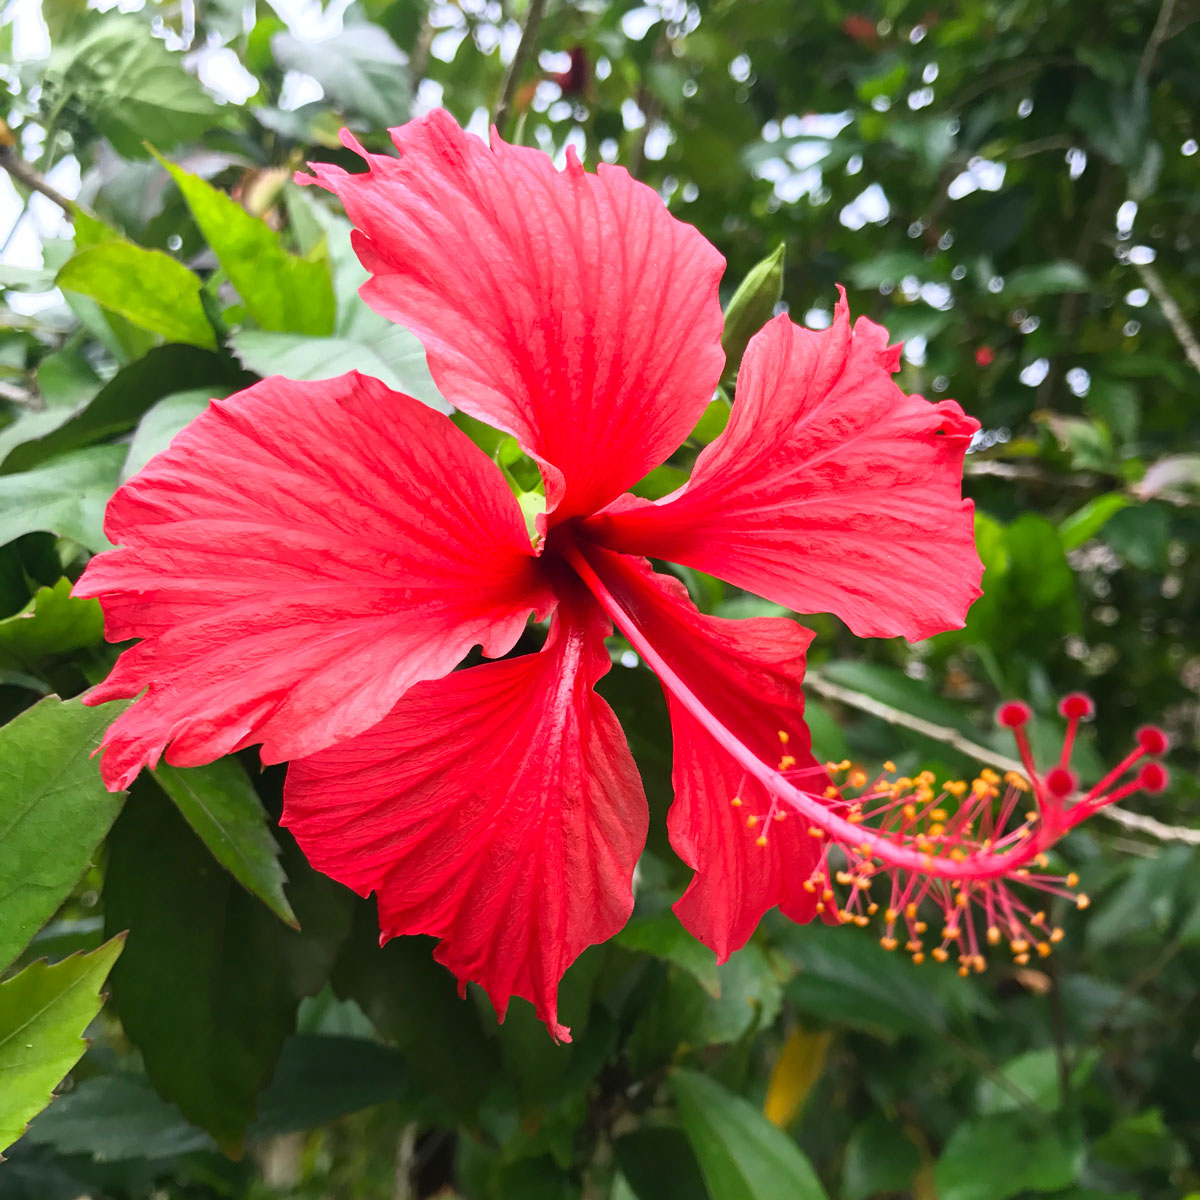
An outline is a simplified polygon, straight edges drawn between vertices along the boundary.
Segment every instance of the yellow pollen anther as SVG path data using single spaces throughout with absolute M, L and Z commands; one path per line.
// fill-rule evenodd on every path
M 986 934 L 988 943 L 994 946 L 999 944 L 1002 939 L 1002 932 L 997 926 L 989 926 Z
M 960 892 L 955 899 L 956 906 L 960 908 L 964 908 L 968 906 L 969 902 L 969 895 L 964 892 Z
M 946 810 L 942 808 L 934 808 L 929 815 L 931 819 L 936 822 L 943 822 L 947 820 L 948 814 Z
M 1048 957 L 1051 953 L 1051 947 L 1049 943 L 1044 941 L 1039 941 L 1036 946 L 1037 951 L 1040 957 Z
M 1043 853 L 1036 856 L 1034 860 L 1034 865 L 1041 869 L 1045 869 L 1049 864 L 1049 858 Z
M 925 959 L 925 954 L 921 952 L 917 952 L 912 955 L 912 960 L 914 964 L 919 965 L 923 963 Z
M 948 952 L 942 947 L 939 946 L 934 948 L 932 952 L 934 959 L 940 963 L 944 963 L 948 960 L 949 956 Z
M 1028 791 L 1030 786 L 1028 782 L 1022 775 L 1015 771 L 1008 771 L 1004 777 L 1004 782 L 1020 791 Z
M 756 825 L 758 820 L 757 816 L 752 814 L 746 820 L 746 826 L 753 829 Z
M 778 811 L 780 812 L 776 812 L 773 819 L 777 822 L 783 821 L 786 817 L 787 813 L 783 811 Z
M 734 797 L 731 802 L 731 805 L 736 808 L 742 806 L 742 801 L 739 797 Z
M 1021 954 L 1014 957 L 1014 962 L 1019 965 L 1027 965 L 1030 960 L 1030 956 L 1027 954 Z
M 782 772 L 795 766 L 797 761 L 792 755 L 784 755 L 780 760 L 777 770 Z
M 897 939 L 890 937 L 884 937 L 880 939 L 880 946 L 888 951 L 892 951 L 896 949 L 898 945 Z
M 1049 940 L 1053 943 L 1057 943 L 1062 941 L 1064 936 L 1064 931 L 1058 927 L 1054 927 L 1051 931 Z
M 837 766 L 838 771 L 848 771 L 851 766 L 850 760 L 844 758 Z
M 1079 878 L 1077 874 L 1072 872 L 1066 876 L 1065 883 L 1068 888 L 1073 888 L 1078 886 Z
M 781 744 L 787 745 L 790 740 L 790 734 L 785 730 L 778 730 L 778 738 Z
M 863 787 L 867 781 L 867 774 L 859 768 L 850 773 L 848 780 L 849 784 L 854 787 L 859 788 Z
M 1090 904 L 1090 898 L 1085 894 L 1081 893 L 1076 898 L 1076 905 L 1077 909 L 1082 910 L 1087 909 Z
M 916 904 L 911 902 L 905 906 L 905 914 L 907 918 L 912 919 L 916 917 L 918 909 Z
M 890 774 L 896 771 L 896 764 L 890 760 L 884 762 L 883 769 L 885 772 Z
M 808 833 L 814 838 L 819 839 L 824 837 L 824 831 L 815 826 L 810 826 Z
M 810 894 L 816 893 L 816 884 L 811 878 L 804 881 L 802 885 L 803 889 Z
M 767 846 L 767 838 L 760 835 L 756 840 L 756 845 L 761 848 Z
M 898 919 L 898 914 L 896 909 L 889 907 L 884 914 L 884 920 L 889 924 L 893 923 Z
M 1000 782 L 1000 776 L 993 770 L 989 768 L 983 768 L 980 773 L 980 778 L 988 784 L 994 785 Z
M 824 789 L 823 794 L 825 798 L 830 799 L 838 798 L 839 790 L 836 786 L 830 785 Z

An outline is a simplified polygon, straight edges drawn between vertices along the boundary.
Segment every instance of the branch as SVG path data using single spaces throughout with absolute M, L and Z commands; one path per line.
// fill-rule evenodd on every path
M 1025 768 L 1019 760 L 998 753 L 971 740 L 956 730 L 933 723 L 876 700 L 864 694 L 826 680 L 815 672 L 809 671 L 804 680 L 806 686 L 821 695 L 878 718 L 894 726 L 905 728 L 952 748 L 981 763 L 1026 776 Z M 1200 830 L 1167 825 L 1157 820 L 1110 805 L 1100 810 L 1102 814 L 1124 827 L 1163 841 L 1200 845 Z
M 529 58 L 533 51 L 542 19 L 546 8 L 546 0 L 529 0 L 528 6 L 519 44 L 503 80 L 500 98 L 492 122 L 496 129 L 503 135 L 519 82 Z
M 1154 267 L 1148 264 L 1134 264 L 1148 288 L 1154 296 L 1167 322 L 1180 344 L 1190 365 L 1200 373 L 1200 342 L 1190 327 L 1181 309 L 1168 290 L 1163 280 Z
M 1156 22 L 1143 50 L 1136 73 L 1139 79 L 1146 82 L 1152 69 L 1160 47 L 1169 35 L 1168 31 L 1176 0 L 1163 0 Z
M 62 209 L 69 220 L 74 218 L 74 204 L 54 188 L 28 163 L 17 155 L 12 147 L 0 146 L 0 165 L 7 173 L 24 186 L 45 196 Z

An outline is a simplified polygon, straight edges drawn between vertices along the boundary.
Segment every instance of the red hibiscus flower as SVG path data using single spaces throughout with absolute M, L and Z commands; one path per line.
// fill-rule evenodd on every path
M 603 639 L 616 626 L 657 673 L 666 691 L 675 741 L 670 840 L 695 877 L 675 909 L 686 927 L 724 958 L 743 944 L 769 908 L 808 921 L 824 904 L 826 846 L 855 821 L 811 755 L 800 687 L 809 632 L 787 618 L 729 621 L 700 614 L 676 579 L 653 571 L 647 556 L 692 566 L 800 612 L 832 611 L 861 636 L 923 637 L 959 625 L 980 588 L 970 504 L 959 495 L 963 454 L 977 426 L 956 403 L 905 396 L 892 381 L 900 356 L 878 324 L 850 321 L 843 295 L 830 328 L 814 333 L 778 316 L 747 347 L 727 430 L 700 455 L 689 484 L 658 503 L 635 498 L 627 490 L 681 445 L 710 401 L 722 370 L 721 255 L 620 167 L 587 173 L 574 157 L 560 173 L 541 152 L 473 138 L 441 111 L 392 131 L 399 158 L 366 154 L 365 174 L 316 164 L 314 181 L 338 195 L 355 226 L 354 245 L 372 277 L 361 291 L 368 304 L 422 338 L 434 380 L 453 406 L 512 434 L 543 472 L 546 508 L 535 545 L 500 470 L 445 416 L 356 373 L 318 384 L 271 378 L 213 405 L 111 500 L 105 530 L 119 548 L 93 558 L 75 592 L 102 600 L 110 640 L 138 638 L 89 702 L 141 695 L 107 731 L 101 770 L 115 789 L 161 758 L 189 767 L 259 742 L 264 762 L 290 761 L 283 818 L 314 866 L 378 902 L 383 937 L 420 932 L 442 938 L 436 955 L 461 979 L 481 982 L 502 1017 L 510 995 L 527 997 L 557 1037 L 556 984 L 577 954 L 618 931 L 632 909 L 631 877 L 647 831 L 646 799 L 621 728 L 593 686 L 611 665 Z M 551 621 L 541 651 L 505 659 L 532 617 Z M 886 865 L 890 834 L 879 833 L 857 860 Z M 475 644 L 494 662 L 453 670 Z M 917 870 L 917 851 L 907 849 L 896 869 Z

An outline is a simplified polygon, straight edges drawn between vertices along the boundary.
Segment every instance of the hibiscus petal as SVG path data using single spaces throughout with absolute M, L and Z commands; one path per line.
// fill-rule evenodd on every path
M 165 749 L 168 761 L 189 767 L 260 740 L 264 762 L 302 756 L 376 723 L 411 684 L 447 673 L 476 642 L 489 657 L 505 654 L 520 636 L 531 610 L 548 611 L 554 600 L 534 557 L 518 506 L 496 468 L 445 416 L 354 372 L 334 380 L 303 384 L 274 377 L 212 405 L 138 475 L 116 492 L 107 511 L 105 532 L 120 548 L 93 558 L 74 593 L 102 600 L 109 640 L 146 639 L 122 655 L 108 679 L 88 694 L 89 704 L 146 692 L 105 734 L 102 772 L 110 788 L 125 788 L 143 765 L 154 765 Z
M 829 330 L 804 330 L 780 315 L 751 340 L 739 372 L 736 401 L 726 431 L 701 454 L 686 489 L 658 504 L 628 499 L 588 522 L 589 534 L 616 550 L 662 558 L 695 567 L 798 611 L 836 613 L 859 636 L 904 636 L 912 641 L 963 624 L 967 608 L 978 595 L 982 569 L 974 544 L 972 504 L 960 495 L 963 456 L 977 425 L 953 400 L 933 404 L 903 393 L 890 378 L 899 365 L 899 348 L 888 348 L 886 330 L 862 317 L 851 328 L 844 293 Z
M 435 955 L 462 981 L 475 980 L 486 989 L 502 1020 L 512 994 L 530 999 L 556 1039 L 569 1040 L 569 1031 L 557 1020 L 556 988 L 567 967 L 588 945 L 605 940 L 622 927 L 632 908 L 631 876 L 646 836 L 647 808 L 638 773 L 616 717 L 591 687 L 610 667 L 603 640 L 610 627 L 587 596 L 561 603 L 542 652 L 463 670 L 413 688 L 378 726 L 288 769 L 284 819 L 313 865 L 363 895 L 377 893 L 382 935 L 430 934 L 443 939 Z
M 804 887 L 821 857 L 822 845 L 794 813 L 782 815 L 761 783 L 751 779 L 664 682 L 674 741 L 673 784 L 676 797 L 667 821 L 672 847 L 697 874 L 674 909 L 684 926 L 723 960 L 747 942 L 764 913 L 777 906 L 791 919 L 805 923 L 814 917 L 818 896 Z M 678 580 L 654 573 L 643 561 L 585 546 L 587 560 L 638 629 L 707 709 L 764 762 L 783 768 L 800 786 L 819 791 L 829 782 L 811 754 L 801 684 L 811 631 L 783 617 L 731 621 L 700 614 Z
M 572 153 L 563 173 L 540 151 L 507 145 L 494 136 L 491 147 L 460 129 L 448 113 L 439 110 L 391 131 L 401 158 L 366 154 L 348 134 L 342 139 L 365 157 L 370 170 L 354 176 L 328 164 L 312 164 L 316 181 L 339 196 L 356 227 L 355 247 L 373 277 L 361 290 L 371 307 L 413 331 L 423 341 L 434 380 L 452 405 L 510 432 L 543 466 L 549 510 L 556 521 L 600 508 L 666 459 L 694 427 L 718 381 L 723 363 L 718 285 L 725 260 L 695 229 L 674 219 L 653 190 L 631 179 L 625 169 L 601 164 L 596 174 L 586 173 Z

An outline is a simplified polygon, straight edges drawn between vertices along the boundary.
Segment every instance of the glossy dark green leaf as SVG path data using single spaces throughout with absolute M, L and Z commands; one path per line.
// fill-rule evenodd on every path
M 715 954 L 686 931 L 672 912 L 667 911 L 650 917 L 638 917 L 630 921 L 614 939 L 617 945 L 672 962 L 689 972 L 714 998 L 720 994 L 721 986 Z
M 305 932 L 291 931 L 221 868 L 157 787 L 141 786 L 135 792 L 109 838 L 110 856 L 104 890 L 105 920 L 109 930 L 129 929 L 128 955 L 113 978 L 113 997 L 125 1032 L 141 1052 L 148 1077 L 162 1097 L 176 1104 L 188 1120 L 208 1130 L 222 1147 L 238 1148 L 255 1116 L 257 1098 L 274 1071 L 286 1037 L 294 1027 L 299 999 L 320 989 L 346 930 L 346 895 L 333 885 L 307 871 L 297 853 L 287 867 L 293 878 L 291 896 Z
M 271 831 L 267 813 L 246 771 L 235 757 L 226 757 L 206 765 L 180 769 L 161 762 L 153 776 L 220 864 L 251 893 L 259 898 L 284 922 L 295 927 L 298 922 L 284 892 L 285 876 L 279 861 L 280 848 Z
M 18 956 L 38 930 L 66 900 L 88 867 L 122 806 L 125 794 L 109 794 L 100 778 L 97 762 L 91 756 L 107 727 L 125 705 L 119 703 L 88 709 L 78 700 L 64 702 L 53 696 L 45 698 L 0 729 L 0 971 Z

